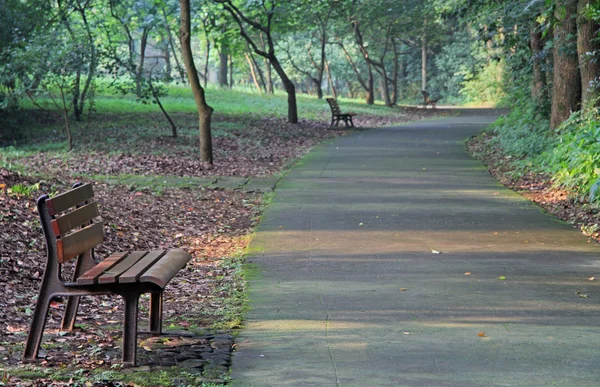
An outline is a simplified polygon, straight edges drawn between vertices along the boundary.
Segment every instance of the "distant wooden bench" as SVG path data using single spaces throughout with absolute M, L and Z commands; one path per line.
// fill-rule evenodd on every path
M 97 204 L 94 200 L 93 188 L 90 184 L 77 185 L 71 190 L 51 198 L 45 194 L 38 199 L 37 204 L 47 248 L 47 262 L 34 313 L 23 357 L 23 361 L 34 361 L 37 357 L 51 300 L 58 296 L 64 296 L 68 298 L 60 330 L 72 330 L 75 322 L 80 296 L 89 295 L 117 295 L 123 297 L 125 305 L 124 312 L 122 358 L 125 364 L 134 366 L 136 362 L 138 302 L 141 294 L 150 293 L 150 314 L 149 331 L 153 334 L 162 334 L 162 309 L 163 291 L 168 282 L 183 268 L 191 258 L 188 253 L 180 249 L 114 253 L 99 263 L 94 260 L 93 248 L 104 241 L 103 226 L 101 222 L 93 222 L 99 215 Z M 61 279 L 62 264 L 77 257 L 74 274 L 71 282 Z
M 430 98 L 430 97 L 429 93 L 425 90 L 422 90 L 422 94 L 424 99 L 424 103 L 423 106 L 426 110 L 428 104 L 430 104 L 432 105 L 432 109 L 436 109 L 436 103 L 443 97 L 437 97 L 434 99 Z
M 332 117 L 331 121 L 330 128 L 334 125 L 338 126 L 340 121 L 344 121 L 346 127 L 354 127 L 353 120 L 352 118 L 357 114 L 349 112 L 347 113 L 342 113 L 337 101 L 335 98 L 326 98 L 326 102 L 327 101 L 331 109 Z

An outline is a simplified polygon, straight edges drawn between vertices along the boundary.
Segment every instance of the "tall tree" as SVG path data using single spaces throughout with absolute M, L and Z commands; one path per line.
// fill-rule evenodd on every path
M 194 63 L 193 55 L 191 45 L 191 21 L 190 0 L 180 0 L 181 24 L 180 35 L 182 50 L 182 54 L 188 77 L 195 100 L 199 117 L 200 147 L 200 152 L 201 160 L 209 164 L 213 164 L 212 136 L 211 135 L 211 120 L 213 108 L 208 105 L 205 96 L 205 92 L 201 85 L 197 70 Z
M 542 26 L 535 20 L 530 28 L 530 45 L 532 52 L 532 72 L 531 95 L 538 103 L 544 101 L 547 97 L 544 93 L 547 84 L 546 75 L 543 70 L 544 60 L 544 43 Z
M 581 77 L 582 91 L 582 105 L 585 106 L 592 104 L 598 105 L 600 101 L 598 100 L 599 94 L 597 79 L 600 75 L 600 64 L 598 56 L 600 53 L 600 42 L 598 39 L 598 33 L 600 29 L 600 25 L 591 15 L 593 8 L 592 2 L 588 0 L 579 0 L 577 12 L 577 49 L 579 57 L 579 64 Z
M 95 38 L 88 20 L 88 12 L 91 5 L 90 1 L 81 2 L 77 1 L 73 2 L 58 0 L 57 4 L 59 16 L 72 41 L 72 46 L 71 46 L 79 59 L 76 66 L 73 69 L 74 73 L 73 86 L 71 90 L 73 112 L 77 121 L 81 121 L 87 96 L 95 75 L 98 63 L 98 54 L 95 42 Z M 81 20 L 75 20 L 75 15 L 79 16 Z
M 302 26 L 301 31 L 295 32 L 288 40 L 288 46 L 286 52 L 288 61 L 295 70 L 303 74 L 311 80 L 320 100 L 323 96 L 322 85 L 324 76 L 326 69 L 326 46 L 328 42 L 328 35 L 329 25 L 334 8 L 337 3 L 325 1 L 321 2 L 313 2 L 309 1 L 301 4 L 297 10 L 297 14 L 302 16 L 303 20 L 298 23 Z M 294 43 L 297 47 L 299 41 L 305 44 L 298 50 L 296 46 L 296 51 L 292 54 L 289 46 Z
M 568 118 L 571 112 L 579 110 L 581 101 L 581 79 L 579 69 L 579 64 L 576 41 L 577 33 L 577 12 L 578 0 L 557 0 L 555 15 L 558 22 L 554 29 L 554 74 L 550 128 L 555 129 Z
M 279 76 L 287 94 L 288 100 L 288 122 L 293 123 L 298 123 L 298 115 L 295 85 L 288 76 L 276 55 L 273 26 L 274 22 L 279 23 L 283 23 L 286 16 L 273 20 L 276 15 L 280 16 L 285 14 L 285 7 L 292 7 L 291 2 L 286 2 L 274 0 L 269 1 L 263 0 L 258 8 L 255 4 L 241 3 L 238 7 L 233 0 L 214 0 L 218 3 L 222 4 L 223 8 L 230 14 L 237 24 L 241 35 L 251 46 L 255 53 L 269 60 L 270 63 Z M 266 41 L 266 49 L 261 49 L 258 43 L 260 39 L 260 34 L 264 34 Z

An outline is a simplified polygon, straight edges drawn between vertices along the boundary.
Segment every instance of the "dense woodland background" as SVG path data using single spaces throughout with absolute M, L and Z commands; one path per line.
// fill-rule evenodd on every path
M 287 109 L 255 107 L 254 113 L 286 115 L 289 123 L 297 123 L 304 113 L 298 107 L 297 94 L 365 100 L 366 105 L 381 104 L 390 107 L 421 102 L 420 90 L 425 89 L 447 104 L 497 105 L 512 108 L 512 114 L 498 123 L 491 141 L 522 167 L 540 168 L 551 180 L 596 199 L 599 167 L 597 116 L 598 95 L 600 2 L 588 0 L 523 0 L 515 1 L 459 0 L 446 1 L 358 0 L 179 0 L 4 0 L 0 6 L 0 144 L 13 145 L 31 140 L 22 112 L 51 111 L 61 115 L 69 149 L 73 148 L 72 122 L 90 121 L 107 106 L 101 102 L 108 96 L 128 96 L 142 103 L 158 103 L 175 138 L 178 130 L 160 99 L 186 96 L 191 74 L 200 81 L 193 94 L 210 90 L 200 104 L 201 160 L 212 163 L 211 132 L 211 95 L 221 98 L 216 89 L 233 88 L 234 92 L 225 96 L 243 103 L 246 94 L 264 95 L 265 107 L 272 103 L 267 94 L 285 94 Z M 185 31 L 188 15 L 190 32 Z

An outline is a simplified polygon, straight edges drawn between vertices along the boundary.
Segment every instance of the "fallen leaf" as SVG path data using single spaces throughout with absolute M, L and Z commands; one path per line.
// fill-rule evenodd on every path
M 500 276 L 495 279 L 498 280 L 502 281 L 506 280 L 506 277 L 504 276 Z
M 464 276 L 465 274 L 465 276 L 469 276 L 473 274 L 470 272 L 465 272 Z
M 409 289 L 407 288 L 400 288 L 400 291 L 406 291 Z
M 478 333 L 478 337 L 486 337 L 486 336 L 485 332 L 482 331 Z

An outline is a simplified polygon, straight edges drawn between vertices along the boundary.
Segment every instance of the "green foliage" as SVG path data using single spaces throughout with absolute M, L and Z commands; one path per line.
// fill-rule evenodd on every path
M 476 73 L 466 72 L 464 75 L 465 80 L 462 84 L 463 88 L 459 92 L 465 96 L 466 102 L 473 103 L 495 105 L 505 97 L 503 82 L 504 67 L 503 62 L 490 61 L 487 65 L 483 66 L 482 70 Z
M 484 49 L 484 45 L 474 35 L 474 31 L 466 29 L 454 34 L 449 44 L 444 46 L 439 54 L 434 57 L 434 61 L 436 69 L 435 75 L 430 81 L 430 89 L 435 90 L 444 96 L 445 103 L 452 99 L 458 100 L 462 99 L 460 94 L 463 84 L 466 79 L 474 77 L 478 71 L 485 56 L 480 54 Z
M 598 188 L 600 184 L 600 111 L 596 109 L 591 109 L 586 111 L 573 113 L 558 129 L 558 138 L 553 149 L 547 152 L 544 156 L 548 171 L 552 174 L 555 183 L 571 190 L 583 197 L 588 196 L 590 201 L 599 202 Z
M 549 122 L 545 117 L 540 115 L 537 108 L 534 104 L 530 103 L 519 107 L 515 107 L 509 115 L 500 118 L 492 127 L 497 135 L 496 140 L 502 151 L 506 155 L 517 160 L 533 160 L 552 147 L 555 141 L 548 130 L 549 126 Z
M 592 109 L 573 113 L 568 120 L 563 123 L 555 133 L 549 132 L 549 122 L 536 106 L 531 103 L 521 108 L 515 108 L 511 114 L 498 120 L 493 126 L 496 136 L 493 145 L 498 146 L 509 162 L 516 166 L 518 171 L 536 171 L 550 176 L 555 184 L 572 192 L 580 198 L 598 204 L 600 199 L 600 109 Z

